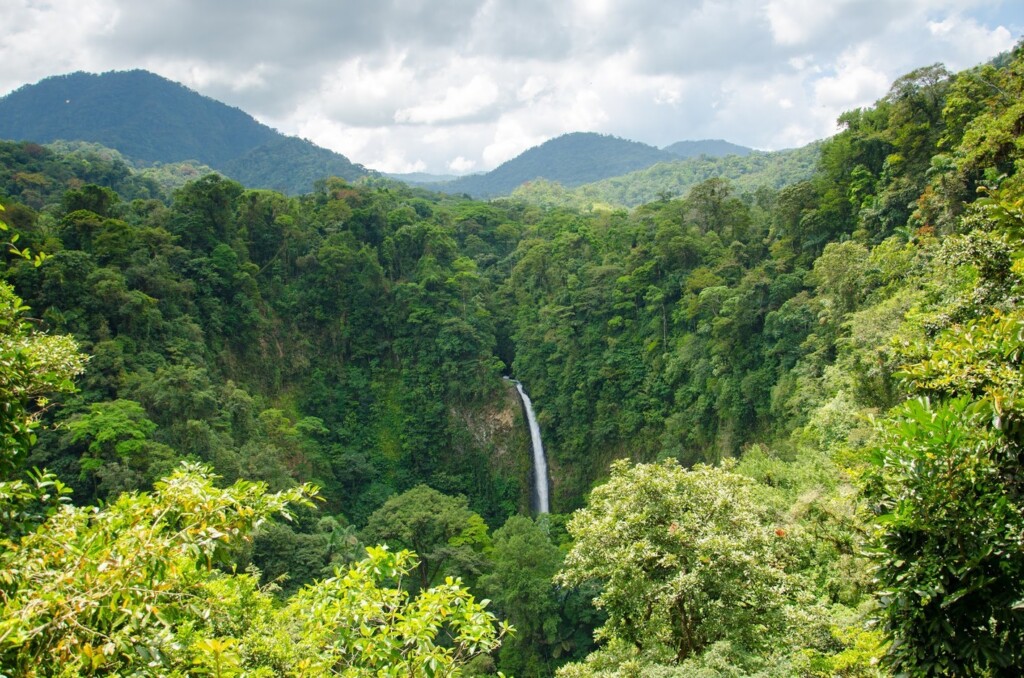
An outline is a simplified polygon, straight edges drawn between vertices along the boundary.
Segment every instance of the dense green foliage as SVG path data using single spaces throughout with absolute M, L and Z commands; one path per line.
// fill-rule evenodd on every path
M 1024 555 L 1019 538 L 1024 532 L 1024 506 L 1019 468 L 1022 456 L 1020 393 L 1024 319 L 1019 311 L 1010 317 L 998 316 L 970 322 L 937 338 L 929 359 L 908 369 L 907 378 L 923 384 L 921 390 L 934 396 L 910 400 L 891 414 L 876 452 L 877 473 L 873 493 L 878 503 L 883 612 L 889 628 L 900 641 L 892 650 L 898 665 L 928 673 L 974 675 L 1017 670 L 1024 665 L 1024 610 L 1020 609 L 1024 586 Z
M 122 197 L 130 199 L 137 197 L 163 198 L 188 183 L 216 172 L 210 167 L 192 160 L 169 163 L 144 163 L 133 161 L 117 151 L 94 142 L 59 140 L 45 145 L 48 150 L 55 152 L 57 158 L 76 159 L 80 160 L 71 168 L 77 179 L 85 183 L 97 183 L 115 189 Z M 114 168 L 106 171 L 122 183 L 115 186 L 113 177 L 108 178 L 96 173 L 111 164 Z M 140 185 L 138 189 L 131 186 L 132 180 Z
M 523 183 L 542 178 L 570 187 L 624 174 L 662 162 L 671 161 L 675 156 L 648 145 L 607 135 L 577 132 L 556 137 L 526 151 L 487 173 L 467 176 L 431 187 L 450 193 L 467 194 L 477 198 L 488 198 L 507 195 Z
M 60 201 L 68 188 L 78 188 L 86 184 L 95 184 L 110 188 L 126 199 L 162 197 L 163 193 L 158 182 L 138 173 L 118 154 L 98 146 L 84 145 L 59 145 L 52 149 L 32 143 L 17 143 L 0 141 L 0 189 L 7 198 L 18 201 L 10 206 L 4 219 L 16 228 L 31 219 L 30 213 L 22 211 L 22 206 L 38 210 L 48 204 Z
M 47 78 L 33 85 L 26 85 L 0 99 L 0 138 L 44 144 L 61 140 L 94 142 L 115 149 L 135 163 L 163 165 L 194 161 L 211 167 L 254 188 L 268 188 L 292 194 L 309 192 L 316 181 L 333 175 L 351 180 L 367 174 L 366 169 L 337 154 L 300 139 L 283 136 L 240 110 L 201 95 L 177 83 L 142 70 L 93 74 L 81 72 Z
M 241 546 L 275 513 L 291 520 L 294 507 L 311 508 L 316 488 L 306 485 L 270 494 L 264 484 L 241 480 L 224 489 L 215 487 L 216 476 L 202 466 L 189 463 L 154 485 L 152 493 L 125 493 L 105 507 L 60 505 L 66 489 L 50 475 L 31 473 L 27 482 L 17 478 L 20 457 L 35 441 L 39 409 L 46 406 L 45 393 L 71 391 L 70 378 L 82 370 L 82 357 L 69 337 L 36 333 L 21 317 L 26 309 L 6 284 L 0 284 L 0 318 L 3 334 L 0 368 L 5 407 L 0 410 L 0 509 L 3 531 L 0 541 L 0 667 L 6 675 L 39 676 L 124 675 L 148 676 L 231 675 L 456 676 L 473 657 L 493 651 L 508 631 L 458 581 L 451 578 L 412 597 L 402 586 L 403 577 L 417 565 L 414 554 L 369 547 L 366 560 L 341 569 L 280 604 L 253 574 L 222 570 L 236 560 Z M 139 404 L 117 401 L 93 411 L 106 419 L 74 431 L 100 432 L 97 443 L 121 437 L 114 411 L 140 418 Z M 139 454 L 138 443 L 149 430 L 137 431 L 117 446 L 120 455 Z
M 52 255 L 38 268 L 18 263 L 9 270 L 30 305 L 57 330 L 74 334 L 93 357 L 78 400 L 59 416 L 79 422 L 69 435 L 49 435 L 35 453 L 37 461 L 61 473 L 81 497 L 101 497 L 153 483 L 177 457 L 198 456 L 229 478 L 258 476 L 277 488 L 292 479 L 320 481 L 333 510 L 344 500 L 348 519 L 362 521 L 390 495 L 424 481 L 446 492 L 467 494 L 480 514 L 498 523 L 526 502 L 516 460 L 498 461 L 492 453 L 506 442 L 488 434 L 488 413 L 505 402 L 495 346 L 493 283 L 472 258 L 459 254 L 459 236 L 471 242 L 482 265 L 494 266 L 513 244 L 500 230 L 479 238 L 477 218 L 500 227 L 508 211 L 418 197 L 397 185 L 386 189 L 354 188 L 337 179 L 300 201 L 209 176 L 179 191 L 171 208 L 154 201 L 120 202 L 114 193 L 94 186 L 69 191 L 55 211 L 26 215 L 23 242 Z M 90 404 L 105 401 L 136 402 L 137 444 L 146 454 L 127 454 L 119 441 L 105 448 L 81 418 L 101 416 Z
M 602 591 L 594 603 L 608 611 L 609 619 L 601 633 L 634 646 L 639 652 L 681 661 L 701 652 L 710 644 L 727 638 L 746 647 L 766 647 L 782 621 L 781 610 L 793 595 L 794 584 L 787 575 L 794 537 L 778 527 L 768 502 L 758 495 L 753 482 L 742 476 L 705 467 L 683 470 L 675 463 L 629 467 L 619 461 L 612 467 L 612 479 L 592 492 L 586 508 L 575 513 L 568 527 L 574 543 L 560 578 L 571 585 L 590 580 L 602 581 Z
M 390 543 L 407 548 L 418 554 L 420 560 L 417 570 L 419 587 L 425 588 L 447 577 L 461 575 L 472 581 L 484 570 L 486 562 L 482 552 L 491 545 L 486 525 L 480 516 L 470 510 L 464 497 L 452 498 L 424 485 L 420 485 L 402 494 L 392 497 L 370 516 L 362 535 L 366 543 Z
M 353 163 L 345 156 L 318 146 L 304 139 L 279 135 L 277 137 L 217 166 L 223 173 L 247 186 L 274 190 L 289 194 L 308 193 L 319 180 L 329 177 L 337 177 L 354 180 L 367 174 L 367 169 Z
M 664 675 L 718 675 L 712 667 L 727 664 L 734 675 L 830 675 L 840 665 L 847 664 L 845 675 L 876 675 L 859 645 L 875 651 L 882 639 L 850 624 L 862 579 L 855 571 L 864 564 L 850 558 L 852 545 L 840 502 L 806 494 L 829 484 L 825 476 L 794 477 L 791 470 L 756 453 L 739 467 L 682 469 L 676 461 L 632 466 L 616 461 L 609 481 L 592 492 L 586 508 L 575 513 L 568 527 L 574 541 L 558 579 L 569 584 L 600 582 L 601 590 L 594 603 L 608 612 L 608 621 L 597 633 L 605 642 L 601 650 L 559 672 L 560 677 L 627 676 L 640 667 L 660 667 Z M 775 484 L 752 478 L 767 471 L 775 475 Z M 794 496 L 800 496 L 800 512 L 789 509 Z M 781 480 L 787 489 L 773 486 Z
M 551 521 L 550 516 L 540 516 L 536 522 L 524 516 L 513 516 L 493 534 L 492 570 L 479 581 L 479 586 L 494 603 L 495 612 L 515 626 L 516 634 L 504 641 L 498 661 L 505 671 L 521 676 L 543 676 L 551 674 L 553 667 L 571 659 L 582 659 L 592 647 L 592 633 L 602 617 L 589 604 L 596 590 L 594 586 L 556 587 L 551 584 L 564 559 L 564 551 L 550 541 Z
M 505 200 L 481 203 L 376 180 L 327 180 L 297 199 L 210 175 L 178 189 L 166 201 L 121 193 L 137 174 L 80 180 L 73 159 L 26 143 L 6 147 L 4 175 L 37 174 L 36 189 L 5 178 L 6 277 L 37 318 L 27 325 L 12 293 L 1 374 L 36 390 L 2 392 L 10 410 L 2 491 L 6 662 L 17 670 L 49 652 L 64 652 L 68 672 L 126 673 L 159 654 L 168 671 L 338 672 L 455 671 L 545 676 L 1017 676 L 1024 667 L 1024 547 L 1020 476 L 1024 269 L 1023 52 L 1019 52 L 956 76 L 935 65 L 906 74 L 875 107 L 844 114 L 842 132 L 821 144 L 816 172 L 803 180 L 747 193 L 718 175 L 633 209 L 584 211 Z M 522 420 L 506 371 L 526 383 L 545 434 L 556 515 L 527 519 L 529 465 Z M 65 339 L 59 380 L 21 348 L 45 344 L 39 329 L 72 336 L 89 359 L 75 395 L 65 395 L 81 363 Z M 112 553 L 141 536 L 148 529 L 167 555 L 92 559 L 86 567 L 46 536 Z M 83 582 L 138 572 L 167 582 L 111 601 Z M 186 520 L 172 502 L 194 496 L 212 509 L 242 495 L 214 519 Z M 500 631 L 467 591 L 488 595 L 493 612 L 521 629 L 496 651 Z M 65 392 L 63 408 L 41 399 L 40 384 Z M 83 630 L 69 624 L 68 604 L 89 611 Z M 290 523 L 263 522 L 293 500 Z M 322 486 L 319 510 L 309 507 L 307 482 Z M 433 615 L 473 609 L 442 623 Z M 227 488 L 194 463 L 212 466 Z M 80 508 L 59 506 L 66 492 Z

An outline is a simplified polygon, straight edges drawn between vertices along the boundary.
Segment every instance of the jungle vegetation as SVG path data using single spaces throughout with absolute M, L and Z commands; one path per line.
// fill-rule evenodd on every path
M 1024 50 L 955 75 L 937 64 L 904 75 L 875 106 L 842 115 L 842 132 L 822 143 L 814 174 L 793 184 L 743 191 L 719 176 L 631 209 L 588 210 L 436 194 L 381 178 L 321 180 L 313 192 L 292 197 L 208 174 L 165 195 L 160 185 L 112 161 L 103 166 L 30 143 L 0 143 L 5 250 L 0 300 L 0 672 L 13 676 L 161 675 L 528 676 L 1012 676 L 1024 670 L 1024 499 L 1022 495 L 1024 294 Z M 550 457 L 554 514 L 530 517 L 527 442 L 508 372 L 530 389 Z

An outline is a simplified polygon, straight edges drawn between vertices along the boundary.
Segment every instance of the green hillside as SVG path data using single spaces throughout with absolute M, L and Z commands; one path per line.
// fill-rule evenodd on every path
M 702 155 L 715 158 L 732 155 L 745 156 L 753 152 L 753 149 L 719 139 L 714 140 L 685 140 L 666 146 L 662 150 L 682 158 L 698 157 Z
M 626 173 L 672 159 L 673 156 L 648 145 L 611 136 L 592 133 L 570 133 L 550 140 L 521 154 L 487 173 L 463 177 L 447 183 L 430 185 L 432 188 L 453 194 L 466 194 L 479 199 L 510 195 L 522 183 L 542 178 L 571 187 Z
M 158 185 L 121 161 L 25 143 L 0 143 L 0 200 L 6 245 L 0 268 L 0 667 L 9 675 L 499 676 L 622 678 L 641 676 L 1012 676 L 1024 671 L 1024 403 L 1024 143 L 1024 49 L 957 75 L 933 65 L 904 75 L 876 105 L 843 114 L 841 133 L 819 144 L 813 173 L 778 189 L 768 180 L 751 196 L 720 175 L 631 209 L 582 210 L 509 199 L 481 202 L 376 178 L 323 180 L 312 193 L 293 197 L 210 174 L 163 196 Z M 529 515 L 530 457 L 521 408 L 506 373 L 523 382 L 534 404 L 548 454 L 553 514 Z
M 689 190 L 702 182 L 715 178 L 729 179 L 736 190 L 750 194 L 761 188 L 775 189 L 807 179 L 813 174 L 819 157 L 820 143 L 813 143 L 803 148 L 769 153 L 752 152 L 745 156 L 733 155 L 717 158 L 704 155 L 687 159 L 662 162 L 634 172 L 571 188 L 546 180 L 531 181 L 517 188 L 513 194 L 516 198 L 544 206 L 565 206 L 580 209 L 590 209 L 597 206 L 632 207 L 655 201 L 686 195 Z
M 278 134 L 240 110 L 200 95 L 184 86 L 144 70 L 95 74 L 81 72 L 47 78 L 36 84 L 25 86 L 0 99 L 0 138 L 48 143 L 59 139 L 97 142 L 144 162 L 169 162 L 196 160 L 216 167 L 274 139 Z
M 0 139 L 48 143 L 59 140 L 95 142 L 117 150 L 132 161 L 145 164 L 197 161 L 254 187 L 271 188 L 291 194 L 312 191 L 314 181 L 334 175 L 353 180 L 368 173 L 364 169 L 343 156 L 303 140 L 285 137 L 242 111 L 199 94 L 179 84 L 144 70 L 95 74 L 81 72 L 47 78 L 35 84 L 22 87 L 0 99 Z
M 368 174 L 366 169 L 350 161 L 344 156 L 318 146 L 307 140 L 279 135 L 274 139 L 224 163 L 220 168 L 224 174 L 248 186 L 271 189 L 290 194 L 309 192 L 318 181 L 331 177 L 337 177 L 352 181 Z

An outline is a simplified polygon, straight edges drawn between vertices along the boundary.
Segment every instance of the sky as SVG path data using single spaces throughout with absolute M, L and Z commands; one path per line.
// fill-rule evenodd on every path
M 243 110 L 285 134 L 301 136 L 377 171 L 449 174 L 485 171 L 551 138 L 573 131 L 601 132 L 662 147 L 680 140 L 722 139 L 766 151 L 794 147 L 834 134 L 837 116 L 850 108 L 868 106 L 885 94 L 893 80 L 915 68 L 941 62 L 954 71 L 970 67 L 1012 47 L 1024 35 L 1024 0 L 0 0 L 0 95 L 54 74 L 144 68 Z

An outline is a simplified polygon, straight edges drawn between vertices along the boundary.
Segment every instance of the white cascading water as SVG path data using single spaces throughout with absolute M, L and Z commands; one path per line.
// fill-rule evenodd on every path
M 538 423 L 535 416 L 531 401 L 519 381 L 512 380 L 522 400 L 527 417 L 530 430 L 534 465 L 536 508 L 536 514 L 550 513 L 547 464 Z

